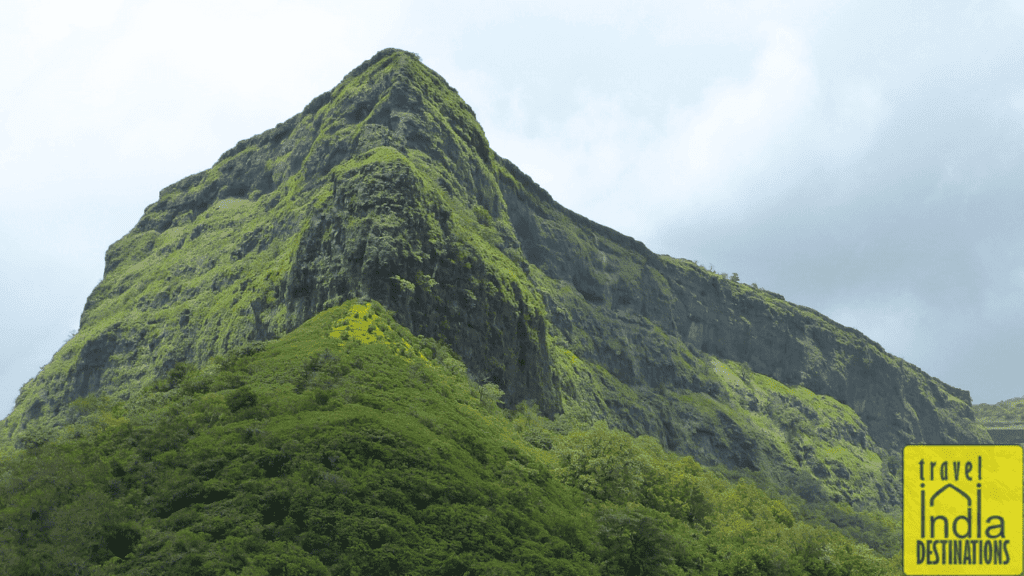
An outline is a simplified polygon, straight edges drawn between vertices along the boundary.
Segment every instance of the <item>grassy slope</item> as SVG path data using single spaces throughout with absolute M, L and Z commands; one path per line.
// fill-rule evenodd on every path
M 503 414 L 496 385 L 472 382 L 463 365 L 438 343 L 412 335 L 378 304 L 353 301 L 323 312 L 280 340 L 216 359 L 200 369 L 182 366 L 127 403 L 97 395 L 78 401 L 73 408 L 87 414 L 58 438 L 3 459 L 0 471 L 0 574 L 86 573 L 91 574 L 576 574 L 789 573 L 868 574 L 897 573 L 896 559 L 887 560 L 831 530 L 800 520 L 814 517 L 814 509 L 771 499 L 747 481 L 731 482 L 685 458 L 665 452 L 656 441 L 562 418 L 551 422 L 529 409 Z M 878 547 L 890 555 L 897 533 L 894 523 L 850 513 L 847 517 L 891 536 Z
M 983 403 L 974 406 L 975 413 L 979 424 L 985 427 L 996 444 L 1024 444 L 1024 397 L 1009 399 L 992 405 Z
M 1024 397 L 1005 400 L 992 405 L 983 403 L 974 406 L 978 422 L 987 428 L 1013 428 L 1024 427 Z

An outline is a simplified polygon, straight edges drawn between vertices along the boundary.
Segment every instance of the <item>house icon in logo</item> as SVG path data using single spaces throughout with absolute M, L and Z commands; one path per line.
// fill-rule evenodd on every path
M 977 532 L 981 532 L 980 518 L 981 492 L 981 484 L 977 483 L 977 510 L 972 510 L 972 497 L 952 483 L 948 483 L 936 490 L 928 502 L 930 508 L 934 508 L 937 499 L 945 493 L 947 497 L 943 498 L 946 504 L 943 508 L 962 509 L 949 501 L 958 495 L 962 497 L 965 502 L 966 515 L 956 516 L 951 523 L 949 517 L 944 514 L 933 514 L 929 516 L 930 534 L 925 537 L 926 518 L 924 502 L 926 495 L 923 483 L 921 494 L 922 501 L 921 528 L 921 538 L 949 538 L 950 529 L 956 538 L 972 538 L 973 527 L 972 518 L 976 515 L 978 521 Z M 936 537 L 936 526 L 941 522 L 942 535 Z M 966 523 L 966 532 L 960 531 Z
M 966 499 L 968 508 L 971 505 L 972 501 L 969 495 L 968 495 L 953 484 L 948 482 L 947 484 L 935 492 L 935 493 L 931 498 L 929 504 L 933 506 L 936 499 L 941 493 L 950 488 L 951 488 L 960 494 Z M 980 484 L 978 486 L 980 489 Z

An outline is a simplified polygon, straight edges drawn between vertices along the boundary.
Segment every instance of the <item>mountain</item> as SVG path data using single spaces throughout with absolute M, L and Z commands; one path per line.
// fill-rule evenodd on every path
M 472 110 L 444 80 L 407 51 L 387 49 L 360 65 L 332 90 L 312 100 L 300 114 L 231 148 L 210 169 L 166 187 L 132 230 L 108 249 L 103 279 L 88 298 L 78 332 L 22 390 L 13 411 L 0 426 L 3 451 L 45 445 L 82 416 L 71 403 L 98 394 L 135 402 L 181 365 L 202 366 L 216 356 L 287 335 L 318 314 L 355 298 L 377 300 L 414 334 L 445 343 L 478 383 L 500 387 L 507 408 L 534 408 L 550 419 L 562 414 L 582 422 L 605 421 L 613 429 L 652 436 L 665 447 L 705 465 L 745 471 L 807 499 L 891 509 L 900 501 L 896 475 L 901 447 L 908 443 L 985 443 L 992 439 L 974 420 L 969 393 L 950 386 L 885 351 L 866 336 L 773 293 L 733 281 L 687 260 L 653 254 L 641 243 L 565 209 L 518 168 L 492 150 Z

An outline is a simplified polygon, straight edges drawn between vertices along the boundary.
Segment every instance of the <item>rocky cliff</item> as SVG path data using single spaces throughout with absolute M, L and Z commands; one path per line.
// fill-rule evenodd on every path
M 355 296 L 379 300 L 412 332 L 445 342 L 478 378 L 492 381 L 504 389 L 507 407 L 534 402 L 548 417 L 563 413 L 606 420 L 635 434 L 646 433 L 704 463 L 757 470 L 780 484 L 797 485 L 805 497 L 891 505 L 898 498 L 888 461 L 908 442 L 985 442 L 990 438 L 973 420 L 969 395 L 886 353 L 867 337 L 769 292 L 731 281 L 688 261 L 652 254 L 643 244 L 564 209 L 527 176 L 492 150 L 473 112 L 452 87 L 410 53 L 389 48 L 365 62 L 295 116 L 264 133 L 238 143 L 209 169 L 165 188 L 132 231 L 108 249 L 103 279 L 88 299 L 78 332 L 22 390 L 13 413 L 2 424 L 7 448 L 45 441 L 73 416 L 67 406 L 78 397 L 101 392 L 130 398 L 181 361 L 201 364 L 213 355 L 288 333 L 319 312 Z

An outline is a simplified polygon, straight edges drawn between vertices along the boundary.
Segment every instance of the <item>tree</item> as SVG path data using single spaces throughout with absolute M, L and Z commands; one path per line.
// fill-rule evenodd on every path
M 645 482 L 653 471 L 649 457 L 641 451 L 630 435 L 624 432 L 609 429 L 606 422 L 598 421 L 588 430 L 573 432 L 559 439 L 555 451 L 561 466 L 556 472 L 565 483 L 585 491 L 603 500 L 621 503 L 637 499 Z
M 622 507 L 616 506 L 607 508 L 598 515 L 600 540 L 606 551 L 603 573 L 630 576 L 671 574 L 678 571 L 675 565 L 673 553 L 678 547 L 665 519 L 658 517 L 657 513 L 636 504 L 629 503 Z

